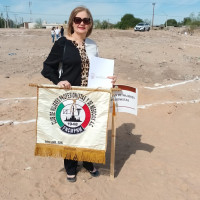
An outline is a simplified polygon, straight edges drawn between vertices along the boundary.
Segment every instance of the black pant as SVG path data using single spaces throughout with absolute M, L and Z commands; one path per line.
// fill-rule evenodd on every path
M 72 160 L 64 159 L 64 166 L 66 171 L 68 175 L 76 175 L 76 171 L 78 163 L 78 161 Z M 89 171 L 93 171 L 94 168 L 93 163 L 84 161 L 83 163 L 83 167 L 87 169 Z

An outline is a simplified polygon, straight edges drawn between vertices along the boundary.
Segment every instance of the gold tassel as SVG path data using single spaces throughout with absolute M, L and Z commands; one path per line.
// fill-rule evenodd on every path
M 50 144 L 38 144 L 37 142 L 35 149 L 35 156 L 42 156 L 61 157 L 67 159 L 81 161 L 85 161 L 97 163 L 101 163 L 105 164 L 105 151 L 101 150 L 97 150 L 82 148 L 76 148 L 63 146 Z

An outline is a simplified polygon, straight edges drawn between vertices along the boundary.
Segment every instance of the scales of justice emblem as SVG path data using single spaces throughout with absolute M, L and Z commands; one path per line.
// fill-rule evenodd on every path
M 90 121 L 91 117 L 91 113 L 89 108 L 86 103 L 85 103 L 79 99 L 69 99 L 65 101 L 64 101 L 57 107 L 56 114 L 56 119 L 62 131 L 69 134 L 78 134 L 83 132 L 88 125 Z

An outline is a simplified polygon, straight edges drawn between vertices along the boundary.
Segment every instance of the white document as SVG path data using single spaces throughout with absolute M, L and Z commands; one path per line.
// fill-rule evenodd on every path
M 88 81 L 88 87 L 95 87 L 112 88 L 112 82 L 111 84 L 112 79 L 108 79 L 107 77 L 109 76 L 113 76 L 114 68 L 114 60 L 110 59 L 101 58 L 97 57 L 90 57 L 90 65 Z

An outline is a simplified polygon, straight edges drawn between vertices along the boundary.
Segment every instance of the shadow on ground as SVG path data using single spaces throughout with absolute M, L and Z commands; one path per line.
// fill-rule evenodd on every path
M 120 126 L 120 127 L 116 129 L 116 138 L 115 157 L 115 177 L 119 175 L 120 172 L 126 161 L 131 155 L 136 153 L 137 150 L 141 150 L 149 152 L 149 153 L 153 151 L 154 147 L 154 146 L 151 145 L 146 143 L 142 143 L 141 140 L 142 135 L 134 135 L 131 131 L 135 128 L 135 124 L 131 123 L 125 123 Z M 100 168 L 101 174 L 109 175 L 110 171 L 110 162 L 111 142 L 111 130 L 109 130 L 108 133 L 108 143 L 106 155 L 106 164 L 104 165 L 98 164 L 96 168 Z

